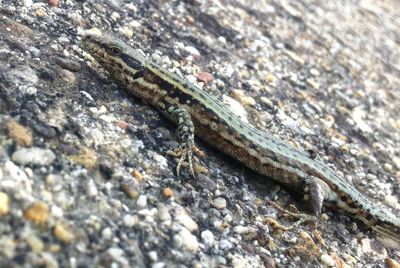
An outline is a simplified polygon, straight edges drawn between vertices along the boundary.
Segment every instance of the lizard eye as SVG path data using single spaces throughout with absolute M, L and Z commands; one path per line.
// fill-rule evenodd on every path
M 108 51 L 111 55 L 117 56 L 121 54 L 122 51 L 121 50 L 119 47 L 114 46 L 114 47 L 109 48 Z

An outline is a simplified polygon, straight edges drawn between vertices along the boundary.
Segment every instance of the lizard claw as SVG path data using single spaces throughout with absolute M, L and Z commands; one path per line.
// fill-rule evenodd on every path
M 181 168 L 183 163 L 187 159 L 189 166 L 189 171 L 192 176 L 195 177 L 195 175 L 193 167 L 193 153 L 192 149 L 187 148 L 183 148 L 185 149 L 182 149 L 182 154 L 179 160 L 176 169 L 177 175 L 179 178 Z
M 205 154 L 192 143 L 188 142 L 170 152 L 169 150 L 167 153 L 173 156 L 179 158 L 179 160 L 176 168 L 177 176 L 179 177 L 181 169 L 184 164 L 186 159 L 189 166 L 189 171 L 192 177 L 196 179 L 196 176 L 194 170 L 194 157 L 193 153 L 197 154 L 196 155 L 200 154 L 202 157 Z
M 289 227 L 285 227 L 286 230 L 289 230 L 294 229 L 301 224 L 308 222 L 312 223 L 315 228 L 317 221 L 317 220 L 316 216 L 310 215 L 309 214 L 292 212 L 284 208 L 283 208 L 274 202 L 272 201 L 268 201 L 268 203 L 281 212 L 290 216 L 297 219 L 297 221 L 290 226 Z

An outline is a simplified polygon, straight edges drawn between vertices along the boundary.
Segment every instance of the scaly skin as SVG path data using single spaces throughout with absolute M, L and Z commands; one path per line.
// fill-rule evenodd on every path
M 234 114 L 218 99 L 192 84 L 163 69 L 150 61 L 120 40 L 113 37 L 87 34 L 82 39 L 83 46 L 109 73 L 111 77 L 129 93 L 151 105 L 158 110 L 167 118 L 178 125 L 179 135 L 182 146 L 183 155 L 178 166 L 178 171 L 183 158 L 187 158 L 193 175 L 192 162 L 192 152 L 194 148 L 193 134 L 214 147 L 258 173 L 272 178 L 297 192 L 303 192 L 308 189 L 307 195 L 313 209 L 314 213 L 318 214 L 324 201 L 344 211 L 351 216 L 359 220 L 381 235 L 392 240 L 397 248 L 400 244 L 400 218 L 389 211 L 372 202 L 351 185 L 338 176 L 329 168 L 317 159 L 311 159 L 307 153 L 294 147 L 283 141 L 262 132 L 249 124 L 243 122 Z

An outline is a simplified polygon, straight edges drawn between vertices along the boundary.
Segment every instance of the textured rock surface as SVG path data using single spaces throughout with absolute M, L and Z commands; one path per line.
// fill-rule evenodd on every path
M 90 61 L 80 48 L 78 33 L 83 30 L 110 32 L 140 49 L 150 58 L 170 70 L 222 97 L 232 109 L 258 127 L 297 146 L 314 152 L 346 179 L 374 200 L 400 212 L 400 90 L 400 4 L 396 1 L 230 1 L 27 1 L 0 0 L 0 267 L 261 267 L 318 267 L 325 266 L 350 267 L 383 266 L 386 262 L 396 268 L 400 259 L 400 251 L 385 249 L 363 225 L 333 210 L 325 209 L 316 231 L 306 224 L 290 231 L 283 231 L 293 220 L 283 216 L 265 201 L 274 200 L 284 206 L 294 205 L 304 210 L 296 195 L 266 178 L 262 178 L 199 142 L 207 157 L 200 159 L 199 176 L 194 181 L 186 171 L 178 179 L 174 173 L 177 161 L 165 153 L 177 145 L 174 127 L 151 108 L 127 95 Z

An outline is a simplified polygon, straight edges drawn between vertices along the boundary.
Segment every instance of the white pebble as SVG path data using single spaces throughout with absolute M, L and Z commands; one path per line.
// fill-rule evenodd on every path
M 49 149 L 45 149 L 37 147 L 32 147 L 30 148 L 23 148 L 19 149 L 12 154 L 12 160 L 17 163 L 23 165 L 31 164 L 34 165 L 45 166 L 49 165 L 54 161 L 56 157 L 54 153 Z
M 110 17 L 115 21 L 118 21 L 116 20 L 120 19 L 121 16 L 119 16 L 121 15 L 116 12 L 113 12 Z
M 3 178 L 0 182 L 1 189 L 2 188 L 7 189 L 11 189 L 16 188 L 28 194 L 32 192 L 32 184 L 31 180 L 29 180 L 25 172 L 16 165 L 11 161 L 6 161 L 3 168 Z
M 177 235 L 174 235 L 173 239 L 173 243 L 174 247 L 180 249 L 182 247 L 183 243 L 183 239 L 179 234 L 175 234 Z
M 33 2 L 32 0 L 23 0 L 22 2 L 25 7 L 29 7 L 32 6 Z
M 114 247 L 107 249 L 107 253 L 115 260 L 120 260 L 123 256 L 124 255 L 124 251 L 120 248 Z
M 102 237 L 107 240 L 110 240 L 112 237 L 112 233 L 113 235 L 111 228 L 107 227 L 103 229 L 102 233 Z
M 324 264 L 329 267 L 335 267 L 335 262 L 333 258 L 327 254 L 322 254 L 320 258 L 321 262 Z
M 396 155 L 392 160 L 396 168 L 396 169 L 400 170 L 400 157 L 396 157 Z
M 195 47 L 191 46 L 188 46 L 184 47 L 184 50 L 190 54 L 193 55 L 199 56 L 201 55 L 200 53 Z
M 203 242 L 206 246 L 210 246 L 212 245 L 214 241 L 214 237 L 213 233 L 209 230 L 206 230 L 201 233 L 201 237 Z
M 184 209 L 177 209 L 175 216 L 175 220 L 185 227 L 190 231 L 194 231 L 198 229 L 198 224 L 186 213 Z
M 149 259 L 153 262 L 156 262 L 158 258 L 157 252 L 155 251 L 150 251 L 148 254 Z
M 126 9 L 133 12 L 134 13 L 136 13 L 138 10 L 138 8 L 136 7 L 137 6 L 131 3 L 129 3 L 125 5 Z
M 224 222 L 228 223 L 232 222 L 233 219 L 231 214 L 228 214 L 223 218 Z
M 56 218 L 62 218 L 63 216 L 63 211 L 61 207 L 60 209 L 60 207 L 56 205 L 52 205 L 51 208 L 51 214 Z
M 222 250 L 228 250 L 232 248 L 233 247 L 232 243 L 225 239 L 222 239 L 219 244 L 219 248 Z
M 186 228 L 182 228 L 182 229 L 179 234 L 182 239 L 183 244 L 182 244 L 185 249 L 191 252 L 196 252 L 199 246 L 196 236 L 192 235 Z
M 93 180 L 94 179 L 90 179 L 87 183 L 87 194 L 89 197 L 93 197 L 98 195 L 98 191 L 96 185 Z
M 223 102 L 228 106 L 229 110 L 242 119 L 244 122 L 248 122 L 247 117 L 247 112 L 241 103 L 235 99 L 232 98 L 232 97 L 225 95 L 223 95 L 222 98 Z
M 166 267 L 166 264 L 163 262 L 159 262 L 155 263 L 150 267 L 155 268 L 162 268 Z
M 124 226 L 125 226 L 129 228 L 133 227 L 134 226 L 138 223 L 138 217 L 136 216 L 130 215 L 128 214 L 124 216 L 123 219 Z
M 162 221 L 171 221 L 171 216 L 169 212 L 167 207 L 164 204 L 160 203 L 159 203 L 157 207 L 158 211 L 158 218 Z
M 147 196 L 145 195 L 140 195 L 137 200 L 137 204 L 138 208 L 145 208 L 147 205 Z
M 213 206 L 218 209 L 221 209 L 226 208 L 227 203 L 225 199 L 221 197 L 219 197 L 213 200 Z
M 220 228 L 223 222 L 219 220 L 217 220 L 213 222 L 213 226 L 218 229 Z
M 233 229 L 234 232 L 238 234 L 243 234 L 249 232 L 249 228 L 244 226 L 238 225 L 239 226 L 235 226 Z

